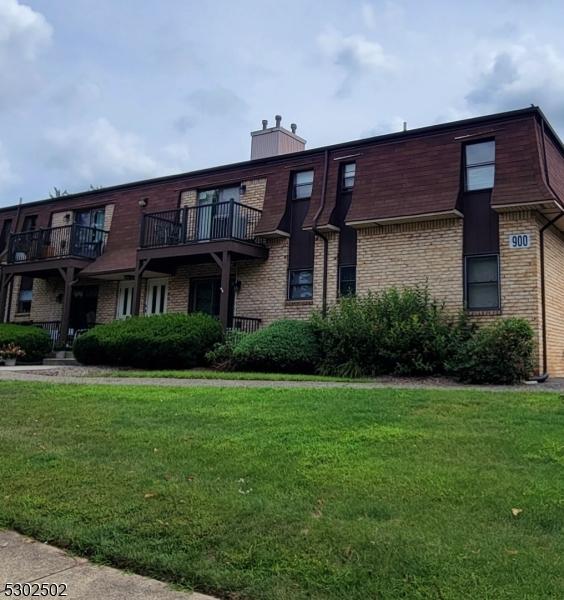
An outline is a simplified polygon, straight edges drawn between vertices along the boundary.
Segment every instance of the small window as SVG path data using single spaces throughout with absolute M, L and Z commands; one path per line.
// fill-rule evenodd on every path
M 494 187 L 495 165 L 495 141 L 491 141 L 465 145 L 466 187 L 467 191 L 490 189 Z
M 294 174 L 293 189 L 293 199 L 306 199 L 310 198 L 312 194 L 314 173 L 312 169 L 309 171 L 303 171 Z
M 22 232 L 27 232 L 32 231 L 36 229 L 37 217 L 37 215 L 29 215 L 24 218 L 24 219 L 22 227 Z
M 0 232 L 0 253 L 5 249 L 7 245 L 12 224 L 12 219 L 5 219 L 2 225 L 2 228 Z
M 342 176 L 341 185 L 343 190 L 350 190 L 354 187 L 356 170 L 356 164 L 354 163 L 343 164 L 342 171 Z
M 356 294 L 356 266 L 341 266 L 339 270 L 339 296 L 348 296 Z
M 471 310 L 480 310 L 499 309 L 500 305 L 499 276 L 499 260 L 497 255 L 490 256 L 466 257 L 466 300 L 467 308 Z
M 313 271 L 309 269 L 310 270 L 293 270 L 289 272 L 289 291 L 288 296 L 290 300 L 296 300 L 311 299 L 313 296 Z
M 20 313 L 30 313 L 31 309 L 32 301 L 33 277 L 22 276 L 18 295 L 17 312 Z

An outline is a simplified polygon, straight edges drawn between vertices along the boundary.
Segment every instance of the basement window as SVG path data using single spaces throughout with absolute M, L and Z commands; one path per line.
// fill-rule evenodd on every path
M 350 296 L 355 295 L 356 291 L 356 266 L 341 266 L 339 270 L 339 296 Z
M 313 170 L 309 170 L 295 173 L 293 181 L 293 197 L 295 200 L 308 199 L 312 196 L 314 172 Z
M 471 191 L 489 189 L 493 188 L 494 184 L 495 170 L 495 141 L 488 141 L 477 143 L 469 144 L 465 146 L 465 187 L 466 191 Z
M 500 308 L 499 269 L 499 258 L 496 254 L 487 256 L 480 256 L 466 257 L 466 305 L 468 310 L 494 310 Z
M 309 269 L 303 270 L 293 270 L 289 271 L 289 275 L 288 298 L 291 300 L 310 300 L 313 296 L 313 270 Z

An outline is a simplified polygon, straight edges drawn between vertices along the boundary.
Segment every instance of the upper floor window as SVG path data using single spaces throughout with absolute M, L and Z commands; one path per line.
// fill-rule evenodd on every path
M 499 274 L 499 259 L 497 255 L 490 255 L 486 256 L 474 256 L 466 257 L 466 305 L 469 310 L 479 310 L 498 309 L 500 305 Z
M 306 199 L 310 198 L 312 194 L 314 173 L 313 169 L 308 171 L 296 172 L 293 179 L 293 199 Z
M 342 190 L 350 190 L 353 188 L 355 183 L 356 165 L 355 163 L 347 163 L 342 166 L 342 172 L 341 186 Z
M 198 192 L 198 204 L 211 204 L 221 202 L 227 202 L 232 200 L 239 203 L 240 197 L 240 186 L 235 186 L 231 187 L 218 188 L 203 190 Z
M 465 168 L 466 172 L 465 183 L 465 187 L 467 191 L 490 189 L 494 187 L 495 163 L 495 141 L 488 141 L 465 145 Z
M 11 230 L 12 220 L 10 219 L 5 219 L 2 225 L 2 228 L 0 232 L 0 253 L 4 250 L 8 242 L 9 236 Z
M 104 229 L 105 215 L 105 208 L 94 208 L 74 211 L 74 222 L 79 225 L 99 229 Z
M 25 232 L 32 231 L 36 229 L 37 219 L 37 215 L 27 215 L 29 216 L 25 216 L 22 227 L 22 231 Z

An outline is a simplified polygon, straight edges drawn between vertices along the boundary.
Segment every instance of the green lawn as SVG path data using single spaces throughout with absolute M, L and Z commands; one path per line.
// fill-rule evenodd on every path
M 219 371 L 210 369 L 195 369 L 191 370 L 117 370 L 109 372 L 111 377 L 135 377 L 158 378 L 199 379 L 240 380 L 283 381 L 296 381 L 300 382 L 307 381 L 350 382 L 357 382 L 370 381 L 367 379 L 357 379 L 309 374 L 263 373 L 259 372 Z
M 562 598 L 564 590 L 564 400 L 556 394 L 413 390 L 198 389 L 39 384 L 0 381 L 0 524 L 108 563 L 231 599 L 373 599 L 377 598 L 504 599 Z

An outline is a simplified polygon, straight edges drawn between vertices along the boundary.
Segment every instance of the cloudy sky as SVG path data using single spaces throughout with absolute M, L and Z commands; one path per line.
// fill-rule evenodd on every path
M 260 128 L 261 119 L 283 114 L 283 124 L 298 122 L 298 133 L 308 140 L 308 148 L 399 130 L 405 119 L 410 128 L 536 104 L 540 105 L 558 131 L 564 135 L 564 8 L 559 0 L 475 0 L 471 2 L 399 0 L 342 1 L 332 0 L 216 0 L 208 2 L 181 0 L 0 0 L 0 205 L 46 198 L 54 186 L 70 192 L 248 159 L 250 147 L 249 131 Z

